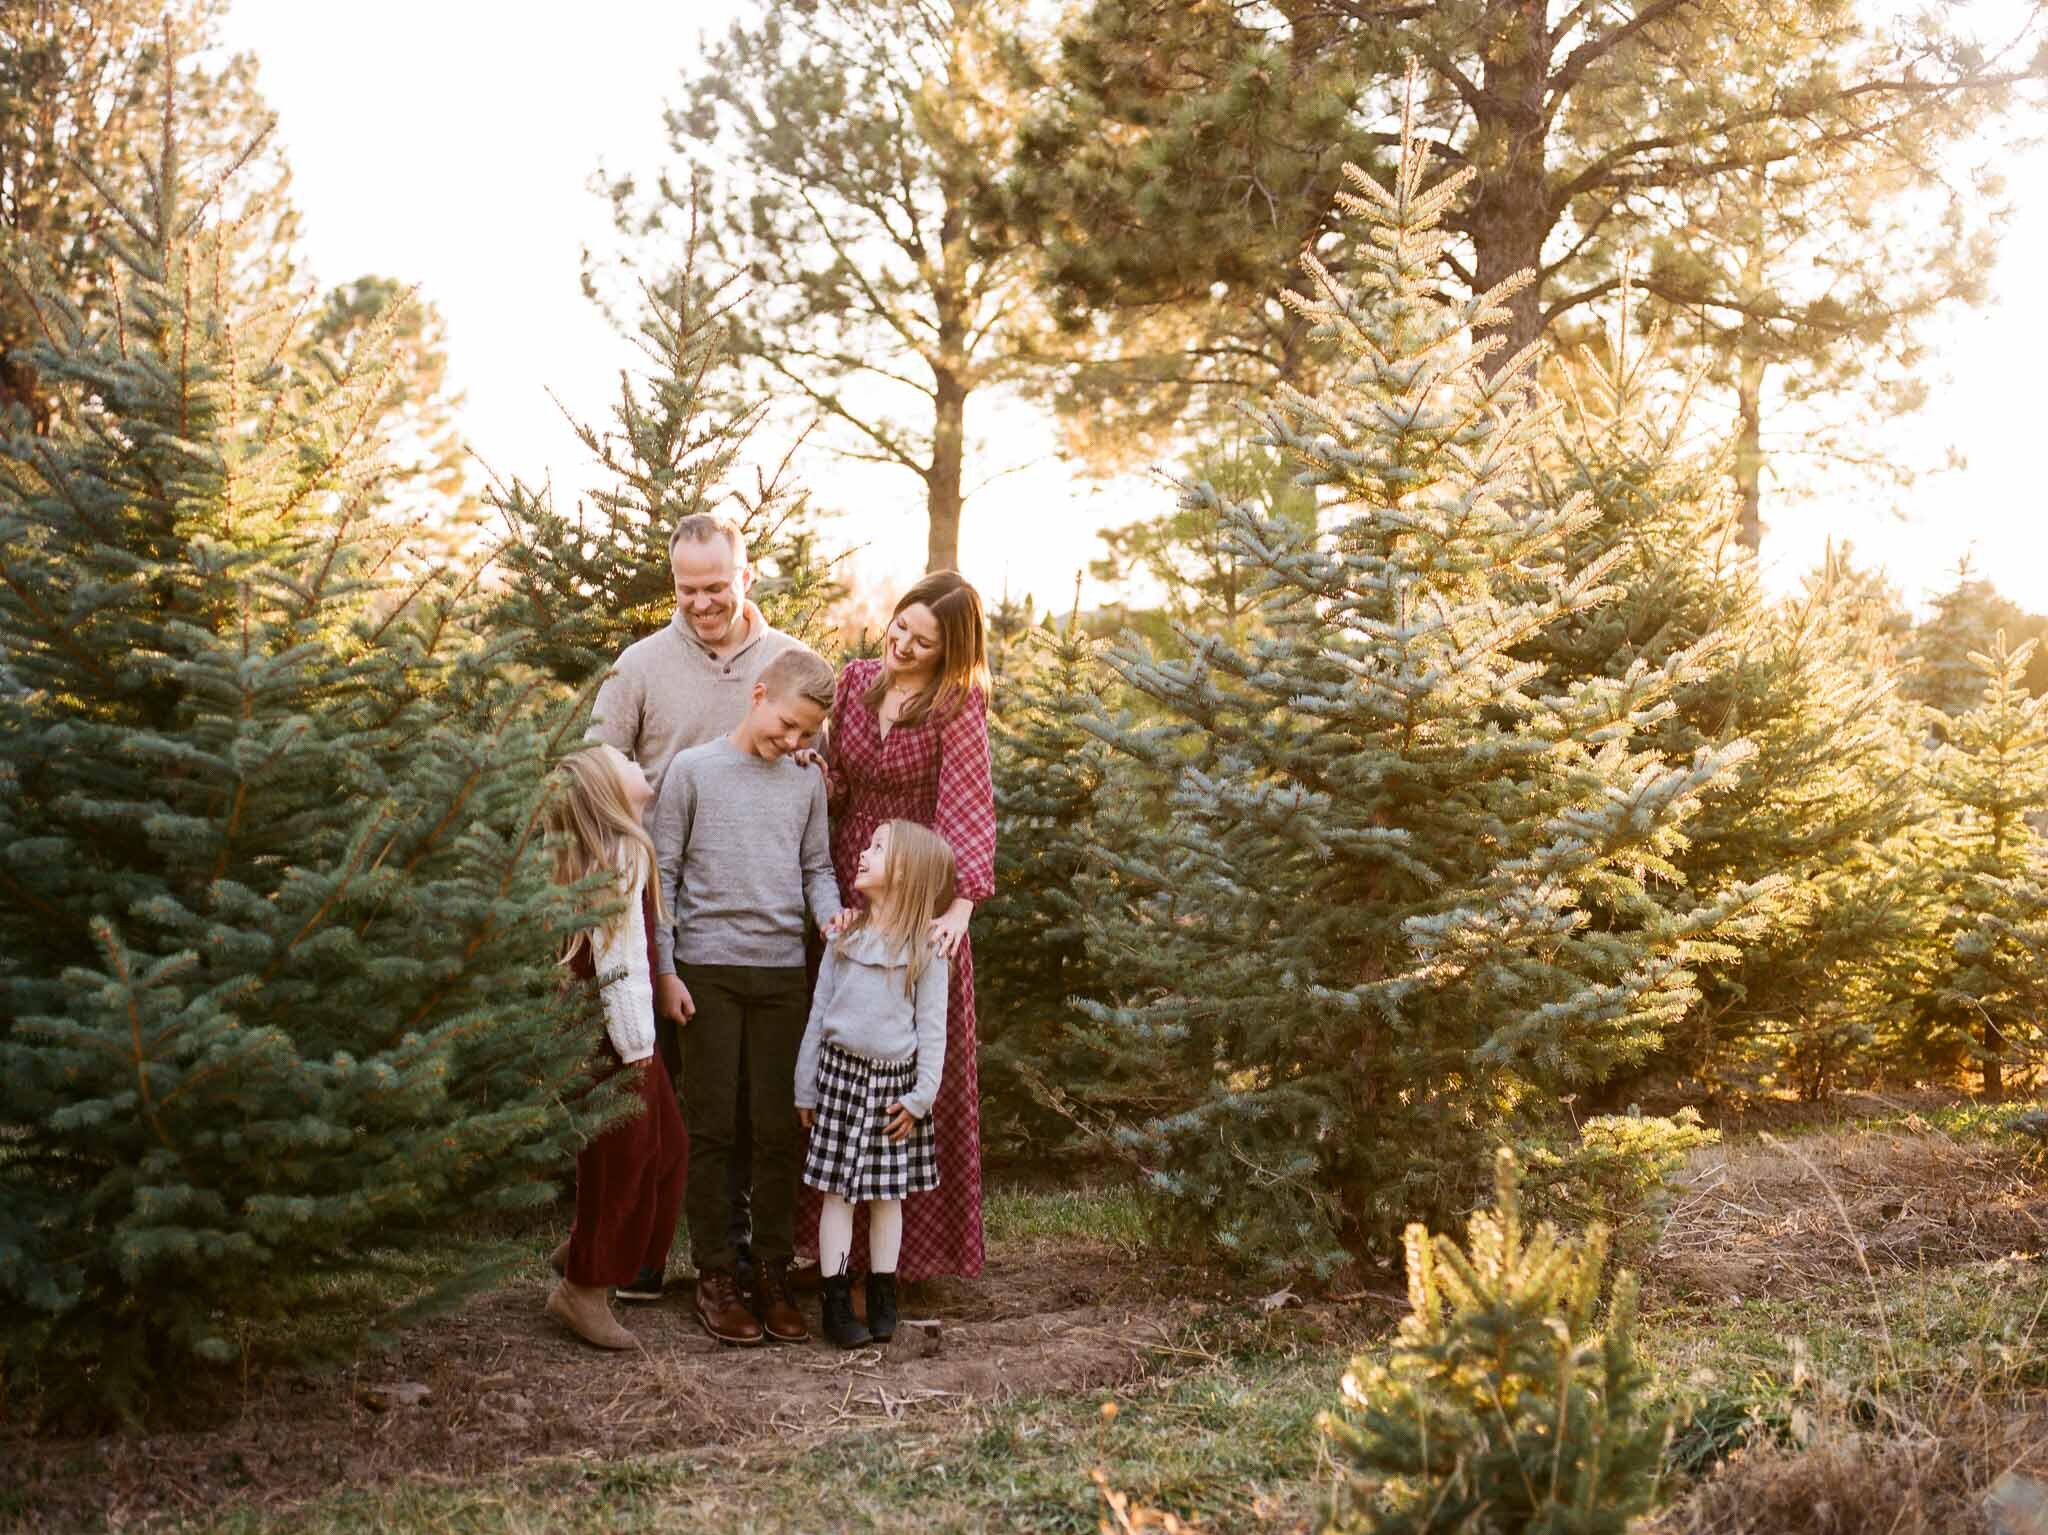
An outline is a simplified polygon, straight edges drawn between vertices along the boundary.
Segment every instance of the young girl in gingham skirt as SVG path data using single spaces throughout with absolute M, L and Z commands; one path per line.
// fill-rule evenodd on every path
M 878 827 L 858 862 L 853 888 L 866 898 L 866 907 L 838 930 L 827 946 L 796 1068 L 794 1102 L 811 1136 L 802 1181 L 823 1196 L 818 1233 L 824 1332 L 844 1349 L 892 1338 L 897 1324 L 896 1268 L 902 1240 L 903 1198 L 937 1188 L 939 1175 L 931 1113 L 945 1065 L 948 982 L 946 960 L 932 948 L 931 919 L 953 902 L 955 876 L 952 853 L 944 839 L 914 822 L 895 820 Z M 855 1205 L 869 1206 L 869 1259 L 865 1325 L 853 1316 L 849 1267 Z

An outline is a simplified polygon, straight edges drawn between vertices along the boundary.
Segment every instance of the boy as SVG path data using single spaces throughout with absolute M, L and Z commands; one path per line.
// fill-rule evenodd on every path
M 697 1268 L 697 1319 L 715 1339 L 734 1344 L 806 1340 L 809 1331 L 787 1290 L 802 1142 L 787 1098 L 808 1014 L 805 915 L 823 927 L 841 908 L 830 852 L 823 775 L 791 758 L 812 743 L 833 700 L 831 666 L 801 646 L 772 659 L 752 687 L 750 709 L 729 735 L 675 755 L 664 775 L 653 823 L 653 838 L 675 929 L 657 933 L 657 972 L 674 977 L 682 992 L 683 1095 L 692 1144 L 684 1204 Z M 749 1065 L 755 1277 L 752 1308 L 738 1285 L 731 1234 L 728 1166 L 733 1154 L 736 1099 L 743 1048 Z

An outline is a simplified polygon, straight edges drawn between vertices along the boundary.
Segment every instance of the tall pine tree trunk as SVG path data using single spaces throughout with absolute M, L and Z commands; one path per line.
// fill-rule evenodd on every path
M 1761 550 L 1761 476 L 1764 462 L 1761 440 L 1761 399 L 1765 378 L 1764 325 L 1754 312 L 1742 318 L 1737 357 L 1739 421 L 1734 470 L 1740 505 L 1737 534 L 1739 545 L 1753 555 Z M 1756 169 L 1745 178 L 1749 201 L 1742 293 L 1743 301 L 1753 308 L 1763 303 L 1767 279 L 1764 244 L 1765 206 L 1769 191 L 1764 170 Z
M 1764 460 L 1761 445 L 1761 396 L 1766 366 L 1751 342 L 1746 341 L 1738 365 L 1738 396 L 1739 420 L 1734 469 L 1740 504 L 1737 534 L 1740 546 L 1754 556 L 1761 548 L 1761 474 Z M 1745 321 L 1745 332 L 1757 322 Z
M 927 475 L 928 499 L 928 545 L 927 572 L 959 569 L 959 533 L 963 504 L 964 410 L 969 391 L 958 373 L 943 365 L 935 370 L 933 458 Z
M 1470 157 L 1478 169 L 1466 225 L 1475 243 L 1475 282 L 1482 292 L 1520 272 L 1540 270 L 1543 245 L 1554 220 L 1547 204 L 1545 89 L 1550 49 L 1545 0 L 1497 0 L 1489 16 L 1489 39 L 1476 111 L 1478 123 Z M 1490 361 L 1491 372 L 1542 334 L 1539 284 L 1531 281 L 1509 298 L 1505 345 Z

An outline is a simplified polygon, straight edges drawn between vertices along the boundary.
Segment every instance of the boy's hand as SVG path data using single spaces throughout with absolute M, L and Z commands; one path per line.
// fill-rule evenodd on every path
M 810 1130 L 814 1124 L 816 1116 L 815 1110 L 811 1108 L 798 1107 L 797 1114 L 801 1127 L 806 1130 Z
M 686 1025 L 694 1015 L 694 1002 L 678 975 L 656 975 L 654 982 L 655 1010 L 657 1017 L 670 1019 L 679 1026 Z
M 899 1100 L 888 1105 L 887 1110 L 890 1116 L 885 1126 L 885 1133 L 894 1141 L 900 1143 L 908 1139 L 914 1131 L 918 1121 Z

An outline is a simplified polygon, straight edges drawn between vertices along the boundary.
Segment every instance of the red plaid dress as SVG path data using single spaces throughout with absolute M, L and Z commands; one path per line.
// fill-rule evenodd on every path
M 841 671 L 826 747 L 827 766 L 834 792 L 831 846 L 842 899 L 850 906 L 864 903 L 851 886 L 860 854 L 881 822 L 904 818 L 932 828 L 948 842 L 955 856 L 958 895 L 977 904 L 992 896 L 996 830 L 986 700 L 977 689 L 950 719 L 893 727 L 884 741 L 875 713 L 861 701 L 882 663 L 856 659 Z M 963 944 L 950 966 L 946 1064 L 933 1109 L 940 1180 L 937 1189 L 907 1197 L 898 1274 L 906 1282 L 940 1275 L 979 1276 L 984 1260 L 978 1085 L 978 1047 L 971 940 Z M 806 1187 L 799 1208 L 799 1247 L 815 1255 L 819 1197 Z M 857 1221 L 852 1267 L 866 1268 L 865 1213 Z

